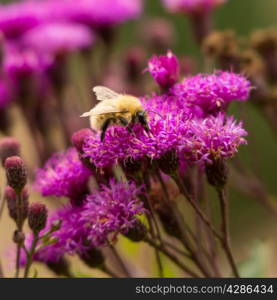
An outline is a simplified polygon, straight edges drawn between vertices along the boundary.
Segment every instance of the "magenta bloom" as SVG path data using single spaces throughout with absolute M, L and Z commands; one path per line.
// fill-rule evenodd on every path
M 190 131 L 184 144 L 180 150 L 182 154 L 181 157 L 187 161 L 192 162 L 196 161 L 201 162 L 211 162 L 216 159 L 223 158 L 229 158 L 235 155 L 238 151 L 239 146 L 247 143 L 244 137 L 247 136 L 247 132 L 242 128 L 242 122 L 237 123 L 233 117 L 227 117 L 223 114 L 219 114 L 217 117 L 211 116 L 203 120 L 195 119 L 190 121 Z
M 218 6 L 226 2 L 228 0 L 162 0 L 162 1 L 164 5 L 170 12 L 174 12 L 174 13 L 178 12 L 187 13 L 200 13 L 212 11 L 214 9 Z
M 183 80 L 180 84 L 176 84 L 171 90 L 171 93 L 181 101 L 185 101 L 185 105 L 193 106 L 196 105 L 206 114 L 212 114 L 227 108 L 230 103 L 235 100 L 242 101 L 248 100 L 251 89 L 251 82 L 241 75 L 229 72 L 217 72 L 211 75 L 205 74 L 200 74 Z
M 56 242 L 44 247 L 35 255 L 34 260 L 42 262 L 58 262 L 66 253 L 71 255 L 84 253 L 93 247 L 99 247 L 104 245 L 109 241 L 113 242 L 120 233 L 124 234 L 136 224 L 136 216 L 146 212 L 138 198 L 138 194 L 141 193 L 141 188 L 137 188 L 135 184 L 131 182 L 125 182 L 117 183 L 111 180 L 109 186 L 102 185 L 99 190 L 88 196 L 83 207 L 77 207 L 67 206 L 56 211 L 49 219 L 46 228 L 41 231 L 39 235 L 44 235 L 51 227 L 54 221 L 61 221 L 61 228 L 51 234 L 51 239 Z M 33 236 L 29 235 L 26 240 L 25 244 L 28 249 L 30 247 Z M 23 255 L 21 264 L 24 265 L 26 262 L 26 257 Z
M 108 239 L 114 240 L 119 233 L 127 233 L 129 229 L 132 229 L 137 220 L 135 216 L 145 213 L 146 211 L 143 207 L 143 203 L 138 198 L 139 193 L 141 193 L 141 188 L 137 188 L 135 184 L 131 182 L 121 182 L 117 183 L 111 179 L 109 186 L 102 185 L 100 191 L 93 193 L 87 197 L 87 201 L 82 212 L 81 221 L 88 225 L 91 224 L 87 238 L 91 242 L 96 246 L 100 246 L 106 243 Z
M 126 128 L 120 127 L 113 127 L 108 129 L 104 142 L 101 142 L 98 134 L 93 135 L 87 139 L 83 146 L 83 156 L 88 157 L 93 164 L 99 168 L 113 165 L 114 164 L 123 164 L 127 161 L 139 161 L 145 158 L 152 160 L 160 158 L 170 152 L 175 152 L 177 156 L 188 163 L 207 161 L 211 160 L 211 155 L 218 155 L 222 157 L 231 157 L 237 152 L 238 146 L 246 142 L 243 137 L 247 135 L 246 131 L 242 127 L 241 123 L 237 124 L 232 118 L 226 118 L 224 113 L 216 116 L 211 116 L 203 119 L 195 116 L 194 114 L 188 114 L 180 108 L 173 113 L 170 110 L 161 117 L 157 116 L 150 118 L 149 123 L 151 134 L 147 135 L 138 124 L 134 128 L 134 136 L 129 133 Z
M 149 61 L 147 71 L 149 71 L 152 76 L 160 86 L 164 89 L 166 89 L 170 87 L 177 82 L 179 75 L 179 63 L 177 57 L 170 51 L 168 51 L 167 55 L 159 56 L 154 55 Z
M 94 36 L 88 28 L 82 25 L 66 23 L 47 23 L 36 27 L 26 33 L 23 38 L 23 44 L 38 51 L 38 52 L 43 53 L 51 54 L 53 55 L 61 53 L 69 53 L 75 51 L 89 48 L 93 44 L 94 40 Z
M 73 204 L 81 203 L 83 199 L 85 194 L 88 193 L 87 183 L 91 173 L 81 162 L 78 155 L 77 151 L 73 148 L 69 148 L 66 152 L 54 154 L 46 163 L 45 166 L 37 171 L 36 177 L 34 185 L 36 189 L 44 196 L 55 196 L 60 197 L 64 196 L 70 198 L 73 202 Z
M 109 166 L 119 163 L 123 164 L 127 161 L 140 160 L 144 158 L 155 159 L 159 158 L 167 152 L 178 148 L 186 134 L 187 128 L 187 121 L 184 119 L 182 114 L 177 115 L 169 113 L 162 117 L 156 115 L 154 116 L 151 114 L 149 121 L 149 125 L 151 130 L 151 134 L 147 135 L 140 125 L 135 125 L 133 129 L 134 135 L 130 134 L 125 128 L 116 126 L 109 129 L 106 134 L 104 142 L 101 142 L 99 134 L 95 134 L 87 138 L 83 146 L 83 157 L 89 157 L 91 162 L 98 168 Z

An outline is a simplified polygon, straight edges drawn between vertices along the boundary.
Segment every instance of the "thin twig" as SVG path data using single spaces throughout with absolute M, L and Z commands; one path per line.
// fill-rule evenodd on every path
M 180 268 L 188 274 L 193 277 L 197 278 L 201 277 L 198 274 L 193 271 L 182 262 L 181 262 L 179 258 L 171 253 L 162 245 L 157 244 L 156 242 L 151 239 L 147 237 L 143 240 L 151 246 L 157 249 L 161 252 L 166 256 Z
M 222 222 L 222 228 L 223 238 L 221 241 L 222 246 L 224 249 L 233 272 L 234 276 L 239 278 L 240 277 L 234 259 L 231 249 L 230 241 L 229 220 L 229 215 L 228 200 L 227 200 L 225 188 L 223 188 L 217 190 L 219 199 L 220 201 L 221 212 Z
M 181 193 L 184 195 L 195 211 L 199 216 L 201 219 L 209 228 L 218 239 L 221 240 L 222 238 L 221 236 L 214 227 L 208 218 L 201 210 L 189 194 L 183 184 L 181 180 L 177 174 L 173 174 L 172 177 L 176 183 L 179 188 Z
M 148 197 L 145 196 L 145 194 L 141 194 L 140 197 L 144 203 L 145 203 L 148 205 L 151 218 L 147 215 L 147 218 L 149 226 L 150 233 L 153 239 L 154 237 L 155 239 L 155 232 L 156 230 L 157 237 L 161 244 L 163 243 L 161 236 L 161 234 L 158 222 L 154 213 L 154 209 L 152 204 Z M 155 255 L 158 267 L 159 277 L 163 278 L 164 276 L 164 272 L 161 257 L 159 251 L 155 248 L 154 247 Z M 143 178 L 141 174 L 139 179 L 141 183 L 143 182 Z M 153 220 L 153 225 L 152 223 Z
M 100 268 L 101 270 L 102 271 L 108 275 L 113 278 L 118 278 L 120 277 L 116 274 L 105 265 L 104 265 Z
M 126 277 L 130 278 L 131 277 L 132 277 L 119 254 L 116 249 L 112 244 L 109 244 L 109 248 L 110 248 L 120 267 L 124 273 Z
M 5 206 L 6 200 L 4 196 L 1 196 L 0 202 L 1 200 L 0 207 L 0 220 L 1 218 L 2 217 Z
M 34 234 L 34 237 L 32 243 L 31 248 L 27 256 L 27 261 L 24 273 L 24 278 L 27 278 L 29 274 L 30 268 L 31 266 L 33 261 L 33 257 L 35 253 L 36 246 L 39 240 L 39 236 L 38 234 Z
M 17 225 L 17 229 L 18 233 L 21 233 L 23 228 L 24 221 L 22 217 L 22 204 L 21 191 L 17 193 L 16 194 L 16 201 L 17 215 L 17 219 L 16 223 Z M 20 262 L 21 252 L 22 244 L 20 241 L 17 245 L 16 259 L 16 263 L 15 278 L 19 278 Z
M 191 259 L 196 265 L 203 274 L 203 275 L 207 277 L 211 277 L 211 274 L 204 264 L 204 263 L 200 258 L 198 253 L 194 251 L 193 247 L 187 237 L 187 232 L 189 233 L 194 241 L 196 241 L 196 238 L 194 234 L 190 228 L 184 221 L 177 207 L 176 206 L 175 202 L 171 201 L 170 203 L 169 195 L 167 191 L 166 186 L 161 175 L 157 169 L 157 177 L 161 184 L 162 189 L 164 193 L 166 201 L 175 217 L 181 234 L 181 238 L 180 240 L 184 246 L 190 253 L 190 257 Z M 205 252 L 205 249 L 202 250 Z
M 207 251 L 208 255 L 207 257 L 209 260 L 210 264 L 214 271 L 216 276 L 218 277 L 222 277 L 222 275 L 219 269 L 218 262 L 216 239 L 212 233 L 207 226 L 203 226 L 203 230 L 206 238 L 207 246 Z M 201 200 L 203 204 L 203 208 L 208 218 L 211 219 L 212 214 L 211 213 L 210 201 L 208 201 L 205 186 L 204 175 L 202 170 L 198 168 L 198 183 L 197 196 L 199 200 L 198 202 L 200 206 L 201 204 Z

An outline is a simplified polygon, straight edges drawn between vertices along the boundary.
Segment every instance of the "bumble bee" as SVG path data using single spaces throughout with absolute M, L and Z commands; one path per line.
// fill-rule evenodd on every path
M 101 132 L 101 141 L 103 141 L 105 137 L 105 134 L 110 125 L 118 124 L 117 125 L 125 126 L 127 130 L 132 133 L 132 125 L 136 123 L 140 123 L 143 127 L 146 132 L 150 132 L 147 120 L 147 114 L 142 105 L 139 99 L 133 96 L 125 94 L 119 94 L 103 86 L 97 86 L 93 88 L 93 92 L 95 92 L 97 100 L 101 101 L 94 108 L 87 112 L 81 115 L 81 117 L 90 117 L 90 122 L 91 128 Z

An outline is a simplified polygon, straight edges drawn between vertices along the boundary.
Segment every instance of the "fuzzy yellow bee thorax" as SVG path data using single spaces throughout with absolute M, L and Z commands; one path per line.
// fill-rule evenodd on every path
M 120 95 L 116 101 L 116 105 L 119 110 L 122 111 L 128 111 L 132 115 L 138 112 L 143 110 L 143 107 L 139 99 L 133 96 L 129 95 Z

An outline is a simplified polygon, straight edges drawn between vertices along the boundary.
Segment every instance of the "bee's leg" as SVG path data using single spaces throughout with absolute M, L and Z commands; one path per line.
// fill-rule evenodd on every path
M 134 133 L 131 127 L 130 126 L 130 122 L 129 124 L 128 120 L 123 117 L 120 117 L 118 118 L 121 123 L 128 131 L 130 133 L 133 135 L 134 135 Z
M 110 118 L 106 120 L 103 124 L 101 130 L 101 139 L 102 143 L 105 137 L 105 134 L 108 128 L 111 124 L 114 119 L 112 118 Z
M 148 133 L 150 132 L 150 129 L 146 118 L 144 113 L 139 113 L 138 115 L 138 119 L 139 123 L 143 126 L 144 130 Z

